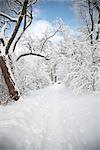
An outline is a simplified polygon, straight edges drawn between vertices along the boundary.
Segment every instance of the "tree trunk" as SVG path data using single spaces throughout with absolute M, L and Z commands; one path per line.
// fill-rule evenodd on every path
M 17 101 L 19 98 L 19 94 L 18 90 L 16 90 L 14 81 L 13 80 L 11 76 L 11 73 L 10 73 L 7 65 L 6 62 L 5 58 L 2 56 L 0 56 L 0 66 L 3 76 L 5 80 L 6 85 L 7 85 L 10 96 L 12 98 Z

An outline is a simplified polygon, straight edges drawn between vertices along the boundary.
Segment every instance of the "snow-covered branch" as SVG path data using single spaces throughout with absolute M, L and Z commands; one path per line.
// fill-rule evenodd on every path
M 61 24 L 56 31 L 51 35 L 47 37 L 46 38 L 43 43 L 40 51 L 42 51 L 44 47 L 44 46 L 48 40 L 55 36 L 59 31 L 61 27 Z
M 26 25 L 26 16 L 25 14 L 24 25 L 23 30 L 18 37 L 18 39 L 17 37 L 13 47 L 13 53 L 15 50 L 15 48 L 18 42 L 21 38 L 27 28 L 31 25 L 32 21 L 32 8 L 31 6 L 31 11 L 27 13 L 30 13 L 28 16 L 30 20 L 29 21 Z M 29 15 L 30 15 L 30 16 L 29 17 Z
M 22 21 L 25 14 L 27 8 L 28 0 L 25 0 L 24 4 L 23 5 L 21 13 L 16 23 L 16 25 L 12 34 L 9 40 L 5 49 L 6 54 L 10 53 L 9 52 L 9 49 L 15 37 L 16 36 Z
M 2 28 L 0 34 L 0 42 L 1 42 L 4 47 L 5 45 L 6 40 L 5 37 L 5 31 L 7 28 L 7 24 L 6 21 Z
M 13 22 L 17 22 L 17 19 L 12 17 L 7 14 L 4 13 L 0 11 L 0 16 L 2 16 L 8 19 Z

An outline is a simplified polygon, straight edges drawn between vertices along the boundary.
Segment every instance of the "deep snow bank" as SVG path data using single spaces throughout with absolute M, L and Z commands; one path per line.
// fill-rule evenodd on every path
M 11 105 L 5 106 L 0 106 L 0 150 L 100 150 L 100 132 L 99 134 L 100 126 L 100 94 L 96 93 L 85 96 L 76 96 L 73 94 L 63 85 L 56 84 L 56 85 L 49 87 L 45 89 L 33 92 L 30 92 L 28 96 L 24 96 L 18 102 Z

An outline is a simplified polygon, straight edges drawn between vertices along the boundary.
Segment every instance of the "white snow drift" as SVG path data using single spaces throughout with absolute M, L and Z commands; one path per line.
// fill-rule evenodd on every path
M 99 129 L 100 131 L 100 95 L 97 93 L 87 95 L 83 97 L 81 96 L 76 96 L 69 91 L 64 85 L 56 84 L 56 85 L 49 87 L 45 89 L 29 93 L 29 96 L 25 96 L 21 98 L 18 102 L 11 105 L 5 106 L 0 106 L 0 150 L 100 150 L 100 134 Z

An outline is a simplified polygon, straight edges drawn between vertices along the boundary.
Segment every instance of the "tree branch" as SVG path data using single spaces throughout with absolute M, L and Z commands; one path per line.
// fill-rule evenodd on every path
M 15 50 L 15 48 L 18 42 L 21 38 L 25 30 L 31 25 L 32 21 L 32 8 L 31 6 L 30 19 L 30 20 L 28 24 L 26 26 L 26 20 L 25 22 L 26 18 L 26 14 L 25 17 L 25 18 L 24 22 L 25 20 L 23 30 L 15 42 L 13 48 L 13 53 Z
M 25 14 L 25 12 L 27 8 L 28 0 L 25 0 L 23 5 L 21 13 L 16 24 L 13 32 L 9 40 L 5 49 L 6 54 L 10 53 L 9 52 L 9 49 L 18 31 L 20 27 L 22 21 Z
M 25 56 L 27 56 L 31 55 L 41 57 L 47 59 L 45 60 L 49 60 L 46 56 L 39 54 L 34 53 L 30 52 L 32 53 L 26 53 L 19 56 L 16 61 L 17 61 L 21 58 Z
M 59 28 L 51 35 L 46 38 L 43 43 L 40 51 L 42 51 L 44 47 L 44 46 L 49 39 L 55 36 L 58 31 L 59 33 L 59 29 L 62 27 L 60 25 Z
M 91 45 L 93 45 L 93 37 L 94 25 L 93 14 L 93 10 L 91 8 L 91 4 L 90 0 L 88 0 L 89 13 L 91 22 L 91 33 L 93 34 L 90 35 L 91 41 Z
M 8 19 L 13 22 L 17 22 L 17 19 L 13 18 L 10 16 L 0 11 L 0 16 L 2 16 Z
M 32 4 L 32 5 L 36 4 L 37 0 L 35 0 Z M 30 5 L 31 4 L 28 4 L 28 8 Z
M 1 42 L 4 47 L 5 45 L 5 43 L 3 38 L 0 38 L 0 42 Z

